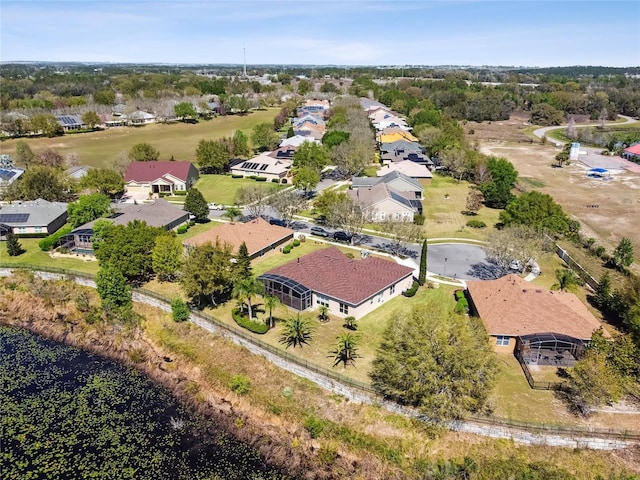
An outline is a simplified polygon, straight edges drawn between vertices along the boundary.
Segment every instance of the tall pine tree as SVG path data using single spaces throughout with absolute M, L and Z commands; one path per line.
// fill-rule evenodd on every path
M 17 237 L 13 232 L 8 232 L 6 236 L 6 244 L 7 252 L 9 256 L 18 256 L 25 252 Z
M 235 270 L 238 280 L 244 280 L 252 277 L 252 271 L 251 260 L 248 251 L 248 249 L 245 242 L 242 242 L 239 248 L 238 253 L 235 258 L 236 261 L 234 270 Z

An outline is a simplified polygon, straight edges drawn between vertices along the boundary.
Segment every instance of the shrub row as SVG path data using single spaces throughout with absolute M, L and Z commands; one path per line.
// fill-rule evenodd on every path
M 468 302 L 466 298 L 462 297 L 463 298 L 459 298 L 454 309 L 454 313 L 460 314 L 467 313 L 469 308 Z
M 267 180 L 267 178 L 265 177 L 256 177 L 253 179 L 257 182 L 266 182 Z
M 232 315 L 234 320 L 239 326 L 248 330 L 254 333 L 263 334 L 267 332 L 269 328 L 267 324 L 250 320 L 242 314 L 238 308 L 232 309 Z
M 59 240 L 62 236 L 66 235 L 72 231 L 72 227 L 68 225 L 60 229 L 56 232 L 44 238 L 38 243 L 39 247 L 42 251 L 49 251 L 56 246 Z
M 187 191 L 185 190 L 176 190 L 175 192 L 174 190 L 174 195 L 179 196 L 185 196 L 187 195 Z
M 236 179 L 241 178 L 245 177 L 244 176 L 240 174 L 232 174 L 231 177 L 232 178 Z
M 45 232 L 41 233 L 20 233 L 15 235 L 19 238 L 44 238 L 48 236 L 49 235 Z
M 288 254 L 289 254 L 294 247 L 298 247 L 300 244 L 301 243 L 299 239 L 294 239 L 293 242 L 287 245 L 282 249 L 283 253 Z
M 161 198 L 167 197 L 172 195 L 171 194 L 170 192 L 161 192 L 157 195 Z
M 411 287 L 403 292 L 404 297 L 411 297 L 415 296 L 420 285 L 417 281 L 414 281 Z
M 471 220 L 470 220 L 465 224 L 468 226 L 472 228 L 484 228 L 486 227 L 486 223 L 483 221 L 475 219 Z
M 183 234 L 187 232 L 189 228 L 189 226 L 187 225 L 180 225 L 177 229 L 177 233 L 179 234 Z

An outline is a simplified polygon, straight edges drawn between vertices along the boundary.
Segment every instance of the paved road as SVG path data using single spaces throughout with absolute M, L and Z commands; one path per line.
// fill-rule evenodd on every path
M 541 138 L 545 137 L 549 131 L 554 130 L 566 128 L 566 124 L 558 126 L 543 127 L 536 130 L 533 133 L 536 137 Z M 622 125 L 634 123 L 639 121 L 629 116 L 619 115 L 620 117 L 625 119 L 625 121 L 620 123 L 612 122 L 607 122 L 606 125 Z M 566 142 L 549 137 L 546 139 L 557 146 L 563 146 Z M 598 126 L 600 125 L 599 121 L 598 123 L 594 123 L 575 125 L 576 128 L 584 128 Z

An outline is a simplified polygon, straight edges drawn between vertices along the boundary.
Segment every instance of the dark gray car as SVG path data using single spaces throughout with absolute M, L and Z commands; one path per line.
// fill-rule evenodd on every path
M 318 235 L 316 236 L 329 237 L 331 233 L 321 227 L 317 226 L 314 226 L 310 228 L 310 230 L 311 234 Z

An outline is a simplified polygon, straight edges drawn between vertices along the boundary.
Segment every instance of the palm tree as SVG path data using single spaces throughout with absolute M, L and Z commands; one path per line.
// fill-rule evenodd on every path
M 558 290 L 563 292 L 570 291 L 575 291 L 580 283 L 580 279 L 573 271 L 566 269 L 559 269 L 555 271 L 555 274 L 557 281 L 551 288 L 553 290 Z
M 236 218 L 241 216 L 242 215 L 242 211 L 238 208 L 236 207 L 230 206 L 225 209 L 225 212 L 221 215 L 224 217 L 229 218 L 230 221 L 232 221 Z
M 272 313 L 273 309 L 277 307 L 281 302 L 280 301 L 277 297 L 271 295 L 267 295 L 269 296 L 264 297 L 264 304 L 267 309 L 268 307 L 269 313 L 269 327 L 273 329 L 274 325 Z
M 357 353 L 358 336 L 357 337 L 351 333 L 342 333 L 337 339 L 336 348 L 328 355 L 334 357 L 334 367 L 343 362 L 345 368 L 350 364 L 355 365 L 355 359 L 360 357 Z
M 303 344 L 308 344 L 312 337 L 313 329 L 308 319 L 300 317 L 300 313 L 295 317 L 291 317 L 287 320 L 281 333 L 280 343 L 286 344 L 286 348 L 293 345 L 294 349 L 298 344 L 301 348 Z
M 321 305 L 319 308 L 319 317 L 320 321 L 325 322 L 329 320 L 328 313 L 329 308 L 325 305 Z
M 248 277 L 250 278 L 241 279 L 235 283 L 232 293 L 232 296 L 237 299 L 242 304 L 246 302 L 248 307 L 249 319 L 253 321 L 252 312 L 252 298 L 262 293 L 263 291 L 263 287 L 262 283 L 253 277 Z
M 343 320 L 345 320 L 345 324 L 344 325 L 347 329 L 352 330 L 357 330 L 357 322 L 355 317 L 353 316 L 348 316 Z

